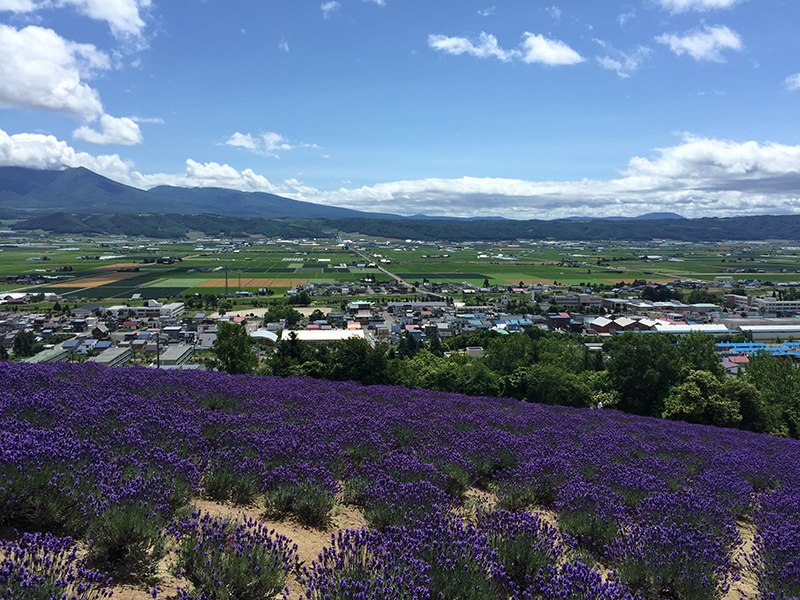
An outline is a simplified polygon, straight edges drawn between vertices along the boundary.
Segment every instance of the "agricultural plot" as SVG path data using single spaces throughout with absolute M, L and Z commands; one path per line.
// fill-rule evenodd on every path
M 282 247 L 272 244 L 242 248 L 239 252 L 216 252 L 190 244 L 145 244 L 116 261 L 76 260 L 76 256 L 123 252 L 104 247 L 100 248 L 95 244 L 80 244 L 70 251 L 32 248 L 7 248 L 0 252 L 0 273 L 12 275 L 68 265 L 79 279 L 35 287 L 39 291 L 47 291 L 93 299 L 128 299 L 138 292 L 144 297 L 167 297 L 181 293 L 225 293 L 224 270 L 228 271 L 228 291 L 243 290 L 253 292 L 266 287 L 279 294 L 300 283 L 322 281 L 356 282 L 368 278 L 385 281 L 390 277 L 374 268 L 358 268 L 356 264 L 387 259 L 385 267 L 410 282 L 426 280 L 436 283 L 466 281 L 479 286 L 486 280 L 491 285 L 554 283 L 573 285 L 609 285 L 636 280 L 669 283 L 679 278 L 712 282 L 719 276 L 780 282 L 800 281 L 800 258 L 796 250 L 769 246 L 676 244 L 645 247 L 626 247 L 622 245 L 523 243 L 512 245 L 475 244 L 453 247 L 418 244 L 402 244 L 395 248 L 381 244 L 361 249 L 366 257 L 334 247 L 295 245 Z M 180 257 L 182 261 L 171 264 L 153 264 L 154 260 L 165 256 Z M 118 273 L 117 269 L 135 267 L 140 267 L 140 274 Z M 50 256 L 49 261 L 27 261 L 32 257 Z M 16 286 L 6 285 L 3 289 L 14 291 Z
M 250 377 L 208 373 L 104 368 L 93 365 L 3 363 L 0 373 L 0 418 L 5 433 L 0 461 L 0 531 L 19 538 L 0 544 L 6 560 L 0 573 L 3 592 L 12 599 L 50 585 L 47 597 L 92 590 L 93 597 L 122 578 L 153 590 L 149 597 L 126 588 L 127 598 L 177 597 L 232 598 L 256 588 L 259 597 L 274 597 L 289 585 L 285 599 L 390 598 L 497 600 L 699 600 L 795 598 L 800 589 L 800 442 L 746 432 L 643 418 L 610 410 L 571 409 L 419 390 L 295 378 Z M 345 528 L 324 539 L 302 568 L 290 537 L 296 523 L 325 531 L 336 513 L 361 514 L 367 527 Z M 186 508 L 213 502 L 242 506 L 271 523 L 230 523 L 205 512 L 186 516 Z M 78 579 L 58 578 L 65 558 Z

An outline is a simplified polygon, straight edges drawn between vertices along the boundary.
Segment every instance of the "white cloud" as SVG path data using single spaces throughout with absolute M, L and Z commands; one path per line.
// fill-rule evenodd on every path
M 96 156 L 83 152 L 77 152 L 65 142 L 49 135 L 23 133 L 11 135 L 0 129 L 0 166 L 17 166 L 35 169 L 57 170 L 67 168 L 84 167 L 118 182 L 142 189 L 148 189 L 161 185 L 168 185 L 188 187 L 220 187 L 248 191 L 260 191 L 280 193 L 290 188 L 274 186 L 264 177 L 255 173 L 250 169 L 239 171 L 228 165 L 221 165 L 215 162 L 201 163 L 190 159 L 186 161 L 186 168 L 183 173 L 171 174 L 158 173 L 145 175 L 135 170 L 133 162 L 121 159 L 117 154 Z
M 156 117 L 137 117 L 133 116 L 135 117 L 130 117 L 131 120 L 136 123 L 155 124 L 163 124 L 165 123 L 164 119 Z
M 478 15 L 485 17 L 487 17 L 493 15 L 496 11 L 496 6 L 492 6 L 485 9 L 479 10 L 478 11 Z
M 100 119 L 101 131 L 97 131 L 87 126 L 83 126 L 77 129 L 73 133 L 73 137 L 90 143 L 106 145 L 133 145 L 141 143 L 144 139 L 137 123 L 129 118 L 116 118 L 109 115 L 103 115 Z
M 651 54 L 651 48 L 644 46 L 639 46 L 635 52 L 631 53 L 626 53 L 615 49 L 609 44 L 601 40 L 594 40 L 607 50 L 608 54 L 602 57 L 598 56 L 596 61 L 604 68 L 615 71 L 621 78 L 628 78 L 639 69 L 641 65 Z
M 544 38 L 542 35 L 526 32 L 523 47 L 522 60 L 527 63 L 539 63 L 549 65 L 572 65 L 585 61 L 579 54 L 562 41 Z
M 557 6 L 553 5 L 553 6 L 545 8 L 545 11 L 556 21 L 560 22 L 561 18 L 562 12 Z
M 144 174 L 134 170 L 134 164 L 115 155 L 94 156 L 76 151 L 55 137 L 36 134 L 9 135 L 0 129 L 0 165 L 47 169 L 83 166 L 119 182 L 145 189 L 161 185 L 192 187 L 218 187 L 248 191 L 265 191 L 300 200 L 373 212 L 451 216 L 478 216 L 497 215 L 515 219 L 543 219 L 584 216 L 634 215 L 659 211 L 673 211 L 688 217 L 800 213 L 800 147 L 774 143 L 738 142 L 686 135 L 678 145 L 657 150 L 654 157 L 633 157 L 619 178 L 610 180 L 544 181 L 487 178 L 433 179 L 387 182 L 369 186 L 323 191 L 290 178 L 277 185 L 249 169 L 240 171 L 226 164 L 187 160 L 184 172 Z
M 527 63 L 538 63 L 550 65 L 569 65 L 578 63 L 584 60 L 580 55 L 563 42 L 545 38 L 539 34 L 525 33 L 524 40 L 518 49 L 504 50 L 499 44 L 495 36 L 482 32 L 475 43 L 463 37 L 449 37 L 442 35 L 429 35 L 428 41 L 430 48 L 454 55 L 467 54 L 481 58 L 496 58 L 503 61 L 508 61 L 518 58 Z
M 741 37 L 726 26 L 716 26 L 712 27 L 704 26 L 703 30 L 696 29 L 688 32 L 682 37 L 675 34 L 665 34 L 655 38 L 658 42 L 668 45 L 677 56 L 688 54 L 698 61 L 705 60 L 719 62 L 725 62 L 721 52 L 726 49 L 740 51 L 742 47 Z
M 636 15 L 634 11 L 629 11 L 631 12 L 622 13 L 617 16 L 617 21 L 621 27 L 624 27 L 629 20 L 635 19 Z
M 90 120 L 104 112 L 98 93 L 84 82 L 100 70 L 110 69 L 111 65 L 108 55 L 89 44 L 79 44 L 62 38 L 52 30 L 30 25 L 20 30 L 0 24 L 0 91 L 0 106 L 51 110 L 85 118 Z
M 239 171 L 229 165 L 213 162 L 201 163 L 187 158 L 185 172 L 177 174 L 161 174 L 143 175 L 137 172 L 131 173 L 129 184 L 144 189 L 148 189 L 161 185 L 168 185 L 182 187 L 214 187 L 255 192 L 281 193 L 286 189 L 272 184 L 264 177 L 255 173 L 250 169 Z
M 250 134 L 242 134 L 239 132 L 235 132 L 225 143 L 228 145 L 236 147 L 241 147 L 250 150 L 256 151 L 259 146 L 259 141 Z
M 286 52 L 289 52 L 290 50 L 288 42 L 284 39 L 282 39 L 278 46 L 279 48 L 280 49 Z
M 385 6 L 385 0 L 362 0 L 365 2 L 372 2 L 380 6 Z
M 132 163 L 122 160 L 117 154 L 96 156 L 83 152 L 77 152 L 65 142 L 50 135 L 24 133 L 11 135 L 0 129 L 0 166 L 17 166 L 35 169 L 46 169 L 55 170 L 70 167 L 84 167 L 117 181 L 129 183 Z
M 661 7 L 673 13 L 682 13 L 692 11 L 703 12 L 718 9 L 728 9 L 744 0 L 659 0 Z
M 34 11 L 36 7 L 32 0 L 0 0 L 0 11 L 7 11 L 24 13 Z
M 659 211 L 673 211 L 688 217 L 800 213 L 800 146 L 750 142 L 741 143 L 703 138 L 687 135 L 679 146 L 659 149 L 657 158 L 633 157 L 621 178 L 607 181 L 586 180 L 561 182 L 535 182 L 519 180 L 486 178 L 432 179 L 383 183 L 367 187 L 322 191 L 293 182 L 294 191 L 285 195 L 296 199 L 362 210 L 410 215 L 419 213 L 447 216 L 478 216 L 497 215 L 515 219 L 550 218 L 585 216 L 635 215 Z
M 138 37 L 142 35 L 146 25 L 141 13 L 151 7 L 151 0 L 0 0 L 0 11 L 9 11 L 22 13 L 33 12 L 43 8 L 72 6 L 80 13 L 90 18 L 107 22 L 115 36 L 119 38 Z
M 299 148 L 320 148 L 315 144 L 302 143 L 300 144 L 291 144 L 283 135 L 273 132 L 267 132 L 257 136 L 236 132 L 224 144 L 242 148 L 257 154 L 279 158 L 278 152 L 291 150 Z
M 785 84 L 790 91 L 792 91 L 800 89 L 800 73 L 798 73 L 785 78 Z
M 481 58 L 487 58 L 492 57 L 497 58 L 503 61 L 508 61 L 519 55 L 518 51 L 514 50 L 507 51 L 502 49 L 499 45 L 495 36 L 482 32 L 476 44 L 465 38 L 459 37 L 449 37 L 442 35 L 430 35 L 428 39 L 429 45 L 433 49 L 442 51 L 448 54 L 459 55 L 464 53 Z
M 330 18 L 331 14 L 336 11 L 340 8 L 340 3 L 334 0 L 325 2 L 320 5 L 323 15 L 326 19 Z

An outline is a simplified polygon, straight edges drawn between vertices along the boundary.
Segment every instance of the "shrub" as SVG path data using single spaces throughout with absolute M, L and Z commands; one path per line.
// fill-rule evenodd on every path
M 71 598 L 77 600 L 92 600 L 110 595 L 106 587 L 111 584 L 110 578 L 87 568 L 84 561 L 77 558 L 77 548 L 71 538 L 59 538 L 46 534 L 31 534 L 25 533 L 16 541 L 0 541 L 0 598 L 7 600 L 19 599 L 32 600 L 50 600 L 54 598 Z
M 131 504 L 126 506 L 115 505 L 95 518 L 90 527 L 91 542 L 86 560 L 92 567 L 110 574 L 118 580 L 140 582 L 146 578 L 152 565 L 161 557 L 161 536 L 158 526 L 158 521 L 144 506 Z
M 190 581 L 192 589 L 182 589 L 179 594 L 185 598 L 198 596 L 216 600 L 260 600 L 273 596 L 283 588 L 286 574 L 295 568 L 297 563 L 296 545 L 290 547 L 290 539 L 267 530 L 264 525 L 250 520 L 243 523 L 231 523 L 196 511 L 191 517 L 183 519 L 169 527 L 169 532 L 178 539 L 179 546 L 175 568 L 177 577 Z

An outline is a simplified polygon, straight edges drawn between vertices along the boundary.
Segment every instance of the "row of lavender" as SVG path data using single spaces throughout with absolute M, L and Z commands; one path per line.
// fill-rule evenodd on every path
M 624 598 L 719 598 L 740 573 L 736 554 L 741 544 L 739 524 L 752 523 L 758 530 L 753 552 L 747 556 L 765 600 L 800 596 L 800 446 L 797 442 L 734 431 L 638 418 L 613 411 L 587 411 L 388 387 L 371 387 L 305 379 L 262 378 L 64 365 L 34 366 L 4 363 L 0 372 L 0 523 L 92 540 L 88 564 L 120 578 L 147 571 L 165 546 L 164 532 L 197 531 L 200 516 L 189 525 L 180 516 L 190 498 L 201 493 L 220 500 L 247 503 L 263 497 L 268 514 L 294 513 L 311 525 L 324 526 L 335 501 L 360 505 L 372 529 L 341 533 L 315 563 L 296 573 L 314 598 Z M 464 494 L 474 487 L 496 491 L 498 510 L 466 515 Z M 558 515 L 557 526 L 524 512 L 545 509 Z M 284 571 L 292 569 L 290 556 L 282 545 L 276 564 Z M 227 528 L 217 536 L 234 539 Z M 189 576 L 196 590 L 205 588 Z

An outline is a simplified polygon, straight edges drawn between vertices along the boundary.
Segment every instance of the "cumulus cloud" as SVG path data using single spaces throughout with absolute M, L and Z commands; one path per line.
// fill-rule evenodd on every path
M 96 156 L 83 152 L 78 152 L 64 142 L 51 135 L 32 134 L 26 133 L 11 135 L 0 129 L 0 166 L 17 166 L 35 169 L 57 170 L 65 168 L 84 167 L 120 182 L 129 183 L 132 163 L 121 159 L 117 154 Z
M 588 180 L 560 182 L 535 182 L 519 180 L 486 178 L 434 179 L 390 182 L 367 187 L 322 191 L 296 184 L 294 192 L 285 195 L 297 199 L 363 210 L 408 214 L 421 213 L 446 216 L 476 216 L 497 215 L 512 218 L 560 218 L 572 216 L 634 215 L 657 211 L 673 211 L 689 217 L 764 214 L 800 213 L 800 146 L 787 146 L 773 143 L 737 142 L 710 139 L 687 135 L 679 145 L 658 150 L 655 158 L 633 157 L 620 178 L 606 181 Z
M 340 3 L 334 0 L 325 2 L 320 5 L 323 15 L 326 19 L 330 18 L 331 14 L 336 11 L 340 8 Z
M 86 83 L 100 71 L 111 69 L 111 61 L 108 55 L 90 44 L 81 44 L 64 39 L 52 30 L 36 26 L 29 26 L 20 30 L 0 24 L 0 82 L 0 108 L 12 108 L 43 109 L 78 117 L 89 123 L 100 117 L 100 132 L 86 125 L 75 130 L 74 137 L 91 143 L 128 145 L 141 143 L 142 135 L 135 120 L 127 118 L 116 118 L 106 114 L 97 91 Z
M 508 61 L 518 58 L 527 63 L 537 63 L 549 65 L 569 65 L 578 63 L 584 60 L 580 55 L 563 42 L 545 38 L 541 35 L 526 32 L 522 43 L 517 49 L 505 50 L 500 46 L 495 36 L 482 32 L 476 43 L 464 37 L 450 37 L 442 35 L 430 35 L 428 39 L 429 46 L 433 49 L 454 55 L 467 54 L 481 58 L 496 58 L 503 61 Z
M 744 0 L 659 0 L 661 7 L 673 13 L 682 13 L 691 11 L 704 12 L 717 9 L 726 9 L 730 8 Z
M 539 34 L 534 34 L 527 32 L 524 35 L 522 58 L 523 62 L 530 63 L 539 63 L 549 65 L 573 65 L 584 61 L 583 57 L 562 41 L 548 39 Z
M 688 54 L 697 61 L 704 60 L 718 62 L 724 62 L 722 50 L 733 50 L 740 51 L 742 47 L 741 37 L 726 26 L 704 26 L 703 30 L 696 29 L 688 32 L 682 36 L 674 34 L 665 34 L 655 38 L 658 42 L 669 46 L 676 55 Z
M 143 137 L 138 125 L 134 120 L 127 118 L 116 118 L 109 115 L 103 115 L 100 119 L 101 132 L 84 125 L 73 132 L 73 137 L 87 142 L 104 145 L 134 145 L 143 142 Z
M 214 162 L 202 163 L 190 159 L 186 160 L 186 168 L 182 173 L 168 174 L 143 174 L 136 171 L 133 161 L 121 159 L 118 154 L 97 156 L 77 151 L 66 143 L 51 135 L 33 134 L 27 133 L 10 135 L 0 128 L 0 166 L 17 166 L 35 169 L 60 170 L 66 168 L 84 167 L 120 183 L 147 190 L 160 184 L 187 187 L 220 187 L 245 191 L 261 191 L 280 193 L 290 189 L 273 185 L 264 177 L 248 169 L 239 171 L 228 165 Z
M 213 187 L 255 192 L 283 193 L 286 188 L 274 185 L 262 176 L 249 169 L 239 171 L 229 165 L 213 162 L 201 163 L 188 158 L 184 173 L 174 174 L 157 174 L 143 175 L 137 172 L 132 173 L 130 177 L 130 184 L 143 189 L 148 189 L 161 185 L 168 185 L 182 187 Z
M 800 89 L 800 73 L 799 73 L 786 77 L 785 84 L 790 91 L 792 91 Z
M 90 44 L 79 44 L 62 38 L 53 30 L 31 25 L 20 30 L 0 24 L 0 78 L 0 106 L 51 110 L 91 120 L 104 112 L 98 93 L 84 82 L 99 71 L 111 68 L 109 56 Z
M 411 215 L 420 213 L 445 216 L 478 216 L 496 215 L 519 219 L 587 216 L 634 215 L 657 211 L 673 211 L 688 217 L 800 213 L 800 147 L 774 143 L 738 142 L 686 135 L 677 146 L 658 149 L 652 157 L 633 157 L 617 180 L 533 181 L 491 178 L 431 179 L 389 182 L 368 186 L 324 191 L 290 178 L 276 185 L 250 169 L 238 170 L 230 165 L 189 159 L 183 172 L 146 174 L 136 171 L 132 162 L 123 160 L 117 154 L 97 156 L 79 152 L 52 136 L 29 134 L 9 135 L 0 129 L 0 165 L 47 169 L 83 166 L 119 182 L 145 189 L 161 185 L 192 187 L 218 187 L 248 191 L 265 191 L 300 200 L 369 211 Z
M 487 17 L 493 15 L 496 11 L 496 6 L 492 6 L 484 9 L 478 10 L 478 15 L 485 17 Z
M 142 35 L 146 25 L 142 15 L 151 5 L 151 0 L 0 0 L 0 11 L 9 11 L 21 13 L 33 12 L 42 8 L 71 6 L 83 15 L 93 19 L 107 22 L 113 34 L 118 38 L 138 37 Z
M 639 46 L 635 52 L 631 53 L 627 53 L 617 50 L 610 44 L 601 40 L 597 39 L 595 41 L 603 47 L 607 53 L 605 56 L 596 56 L 598 63 L 604 68 L 615 71 L 621 78 L 628 78 L 639 69 L 641 65 L 651 54 L 651 48 L 644 46 Z
M 430 48 L 454 55 L 467 54 L 481 58 L 487 58 L 492 57 L 497 58 L 503 61 L 508 61 L 519 55 L 519 52 L 515 50 L 505 50 L 500 47 L 495 36 L 482 32 L 479 37 L 476 44 L 463 37 L 449 37 L 442 35 L 430 35 L 428 39 Z
M 298 148 L 320 148 L 315 144 L 302 143 L 300 144 L 291 144 L 283 135 L 273 132 L 267 132 L 257 136 L 236 132 L 224 143 L 227 145 L 242 148 L 254 153 L 279 158 L 278 152 L 292 150 Z

